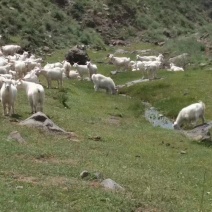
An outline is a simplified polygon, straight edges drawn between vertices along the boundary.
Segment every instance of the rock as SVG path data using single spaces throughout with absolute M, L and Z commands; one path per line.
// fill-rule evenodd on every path
M 12 141 L 10 140 L 15 141 L 16 141 L 20 144 L 25 144 L 26 142 L 24 138 L 22 137 L 18 131 L 15 131 L 11 132 L 7 139 L 8 141 Z
M 118 46 L 116 45 L 122 46 L 126 46 L 126 42 L 122 40 L 111 40 L 111 44 L 114 46 Z
M 80 65 L 85 65 L 87 61 L 90 61 L 89 57 L 87 53 L 84 45 L 82 46 L 77 45 L 70 49 L 65 57 L 67 61 L 71 63 L 72 66 L 75 63 L 82 64 Z
M 180 132 L 186 136 L 187 137 L 195 141 L 202 142 L 212 142 L 212 121 L 207 123 L 206 123 L 202 125 L 196 126 L 194 129 L 190 130 L 181 130 Z
M 101 184 L 104 188 L 109 189 L 114 191 L 118 190 L 122 190 L 123 192 L 124 188 L 122 187 L 114 181 L 111 179 L 109 178 L 104 180 L 101 182 Z
M 114 55 L 119 54 L 128 54 L 130 52 L 123 49 L 117 49 L 114 53 Z
M 71 133 L 67 132 L 63 129 L 59 127 L 50 119 L 43 113 L 41 112 L 37 112 L 25 120 L 20 122 L 19 124 L 25 126 L 40 128 L 41 129 L 48 132 L 53 133 L 69 134 Z
M 180 154 L 186 154 L 188 152 L 184 151 L 181 151 Z
M 80 176 L 82 179 L 90 175 L 90 173 L 86 170 L 85 170 L 81 172 L 80 175 Z

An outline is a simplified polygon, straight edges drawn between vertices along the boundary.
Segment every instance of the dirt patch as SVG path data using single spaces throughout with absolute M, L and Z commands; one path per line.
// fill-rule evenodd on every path
M 39 179 L 35 177 L 29 176 L 14 176 L 18 182 L 21 182 L 33 184 L 39 184 Z
M 59 164 L 65 164 L 73 166 L 75 166 L 79 163 L 78 162 L 72 159 L 65 159 L 49 158 L 42 158 L 38 159 L 36 158 L 32 160 L 37 163 L 52 164 L 58 165 Z
M 135 212 L 160 212 L 162 211 L 156 208 L 140 207 L 136 209 Z
M 42 183 L 42 185 L 47 186 L 52 186 L 63 187 L 67 185 L 67 184 L 71 182 L 71 180 L 65 177 L 55 176 L 57 177 L 47 177 Z
M 64 187 L 68 186 L 66 185 L 70 183 L 71 183 L 71 179 L 64 177 L 59 176 L 53 177 L 45 177 L 44 179 L 31 176 L 25 176 L 17 174 L 12 177 L 18 182 L 29 183 L 35 185 L 49 186 Z

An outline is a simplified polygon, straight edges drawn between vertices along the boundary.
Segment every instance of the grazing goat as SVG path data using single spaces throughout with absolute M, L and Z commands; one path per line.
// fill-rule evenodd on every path
M 74 69 L 75 67 L 76 69 L 79 74 L 81 78 L 81 80 L 83 80 L 83 76 L 86 76 L 84 75 L 88 76 L 89 74 L 89 70 L 87 66 L 88 65 L 80 65 L 76 63 L 73 64 Z
M 5 115 L 10 115 L 14 114 L 14 104 L 16 100 L 17 92 L 17 88 L 14 86 L 12 81 L 7 79 L 4 79 L 3 82 L 3 84 L 0 91 L 1 96 L 1 100 L 4 112 L 2 113 Z
M 117 94 L 117 89 L 113 80 L 109 77 L 107 77 L 101 74 L 93 74 L 92 76 L 92 80 L 94 84 L 94 87 L 95 91 L 98 91 L 100 87 L 100 89 L 105 89 L 106 91 L 106 93 L 115 94 Z
M 44 89 L 42 85 L 31 82 L 28 82 L 20 79 L 16 81 L 16 83 L 18 88 L 24 88 L 26 92 L 31 108 L 31 113 L 35 113 L 39 111 L 43 112 L 44 97 L 45 97 Z
M 181 126 L 185 121 L 189 122 L 194 121 L 196 126 L 198 119 L 202 118 L 202 123 L 205 123 L 204 112 L 205 114 L 205 105 L 201 100 L 200 102 L 192 104 L 182 109 L 179 113 L 176 120 L 173 125 L 174 129 L 180 129 Z
M 63 86 L 63 78 L 64 68 L 56 67 L 54 68 L 46 69 L 42 69 L 38 72 L 38 76 L 40 74 L 44 75 L 45 79 L 46 77 L 47 83 L 47 88 L 51 88 L 52 80 L 56 80 L 58 83 L 58 88 L 62 88 Z

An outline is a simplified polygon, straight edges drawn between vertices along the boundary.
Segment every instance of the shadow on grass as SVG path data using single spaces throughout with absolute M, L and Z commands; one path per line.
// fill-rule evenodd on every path
M 11 118 L 20 119 L 22 118 L 22 115 L 17 114 L 13 114 L 11 117 Z

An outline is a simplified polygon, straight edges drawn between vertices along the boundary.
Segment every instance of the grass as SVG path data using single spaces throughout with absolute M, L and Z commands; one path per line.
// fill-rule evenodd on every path
M 144 108 L 140 101 L 146 100 L 170 118 L 174 118 L 181 107 L 201 99 L 206 103 L 206 119 L 211 120 L 212 116 L 210 91 L 211 85 L 211 74 L 209 70 L 189 70 L 184 73 L 172 73 L 164 71 L 159 71 L 159 76 L 165 79 L 144 83 L 119 91 L 133 96 L 133 98 L 107 95 L 101 91 L 95 93 L 91 82 L 73 80 L 65 80 L 64 89 L 45 89 L 46 95 L 44 111 L 55 123 L 66 130 L 75 132 L 78 136 L 78 141 L 71 140 L 65 136 L 58 136 L 47 134 L 39 130 L 23 127 L 12 121 L 10 117 L 5 117 L 0 114 L 0 123 L 2 127 L 0 134 L 0 158 L 2 162 L 0 166 L 0 175 L 1 179 L 0 186 L 2 193 L 0 197 L 0 211 L 115 211 L 136 211 L 137 209 L 151 211 L 211 211 L 211 193 L 212 181 L 211 158 L 211 147 L 191 141 L 176 132 L 152 126 L 144 118 Z M 102 188 L 98 180 L 82 180 L 78 175 L 84 170 L 103 173 L 104 178 L 111 178 L 126 189 L 122 192 L 111 192 Z M 109 49 L 98 53 L 89 49 L 89 55 L 93 61 L 105 61 L 105 63 L 98 64 L 99 72 L 109 76 L 113 66 L 106 63 L 106 53 L 114 49 Z M 29 116 L 30 108 L 24 91 L 20 89 L 15 109 L 19 116 L 18 120 L 24 120 Z M 111 76 L 118 85 L 141 77 L 140 73 L 134 72 L 127 72 Z M 28 143 L 22 145 L 12 141 L 7 141 L 8 134 L 15 130 L 19 131 Z M 50 62 L 63 57 L 63 51 L 58 51 L 46 60 Z M 46 86 L 46 81 L 41 78 L 42 85 Z M 100 141 L 94 141 L 96 136 L 100 137 Z M 186 154 L 181 154 L 181 151 L 186 151 Z M 58 84 L 53 83 L 53 87 Z

